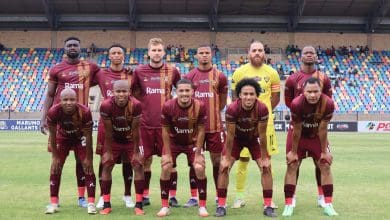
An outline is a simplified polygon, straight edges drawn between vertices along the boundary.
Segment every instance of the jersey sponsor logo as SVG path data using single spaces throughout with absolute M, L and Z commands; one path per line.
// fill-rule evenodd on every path
M 165 94 L 165 90 L 164 89 L 154 88 L 147 87 L 146 90 L 146 94 Z
M 66 134 L 75 134 L 77 131 L 78 133 L 78 129 L 74 129 L 72 130 L 64 130 Z
M 312 123 L 303 122 L 302 125 L 303 127 L 308 128 L 315 128 L 319 126 L 319 123 L 318 122 Z
M 192 134 L 194 131 L 194 129 L 182 129 L 175 126 L 174 128 L 177 134 Z
M 118 127 L 114 125 L 113 126 L 113 130 L 119 132 L 126 132 L 131 130 L 131 127 L 130 126 L 124 127 Z
M 69 83 L 65 83 L 65 88 L 76 89 L 83 89 L 84 87 L 84 85 L 82 84 Z
M 256 127 L 243 128 L 238 125 L 235 127 L 240 131 L 246 133 L 248 133 L 254 130 L 255 128 Z
M 122 120 L 126 120 L 126 117 L 124 116 L 119 116 L 114 118 L 116 119 L 114 120 L 118 120 L 118 121 Z
M 73 122 L 71 121 L 64 121 L 63 124 L 66 125 L 73 125 Z
M 244 118 L 238 118 L 238 122 L 240 122 L 247 123 L 252 121 L 252 118 L 246 117 L 242 117 Z
M 195 93 L 195 97 L 198 98 L 212 98 L 214 97 L 214 93 L 208 92 L 202 92 L 196 91 Z
M 186 116 L 182 117 L 178 117 L 177 119 L 178 120 L 176 121 L 185 122 L 189 121 L 189 118 Z

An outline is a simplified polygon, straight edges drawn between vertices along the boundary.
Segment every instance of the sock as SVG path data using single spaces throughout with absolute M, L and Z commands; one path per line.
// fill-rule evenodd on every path
M 285 201 L 285 205 L 290 205 L 292 204 L 293 196 L 295 191 L 295 187 L 297 186 L 290 184 L 285 184 L 284 187 Z
M 316 182 L 317 182 L 318 195 L 324 195 L 323 192 L 321 185 L 321 173 L 319 168 L 317 166 L 315 169 Z
M 218 207 L 226 207 L 226 201 L 227 193 L 227 189 L 225 188 L 221 189 L 220 187 L 218 190 L 217 188 L 218 202 Z
M 78 196 L 80 197 L 84 197 L 85 191 L 85 177 L 83 169 L 81 162 L 77 162 L 77 159 L 76 161 L 76 175 L 78 190 Z
M 151 171 L 145 171 L 144 174 L 145 185 L 144 186 L 143 197 L 148 198 L 149 196 L 149 188 L 151 176 Z
M 140 202 L 142 205 L 143 198 L 144 184 L 144 180 L 134 180 L 135 189 L 136 195 L 136 203 Z M 141 207 L 142 209 L 142 206 Z
M 331 203 L 332 203 L 333 188 L 333 184 L 328 184 L 326 185 L 322 185 L 323 193 L 324 191 L 325 202 L 326 204 Z
M 123 163 L 122 166 L 122 174 L 124 182 L 124 187 L 125 187 L 124 191 L 124 195 L 127 196 L 131 196 L 131 187 L 133 175 L 133 171 L 132 168 L 131 163 Z
M 218 179 L 219 169 L 219 165 L 217 166 L 213 166 L 213 176 L 215 188 L 216 190 L 218 187 Z
M 272 197 L 273 191 L 272 189 L 270 190 L 263 190 L 263 196 L 264 202 L 264 206 L 269 207 L 267 206 L 271 206 L 272 201 Z
M 95 202 L 95 198 L 96 182 L 96 178 L 94 174 L 90 175 L 85 175 L 86 180 L 86 184 L 88 199 L 88 203 L 93 203 Z
M 112 180 L 103 180 L 101 181 L 102 183 L 102 190 L 104 203 L 104 207 L 102 208 L 111 208 L 110 199 L 110 194 L 112 182 Z
M 101 163 L 99 163 L 98 176 L 99 180 L 100 192 L 100 196 L 103 196 L 102 187 L 102 178 L 103 164 Z
M 59 190 L 60 186 L 61 174 L 57 175 L 58 174 L 51 174 L 50 177 L 50 191 L 51 203 L 54 204 L 58 204 L 58 198 Z
M 171 172 L 170 180 L 171 182 L 171 186 L 169 192 L 170 197 L 176 197 L 177 183 L 178 175 L 177 177 L 177 172 Z
M 190 189 L 191 193 L 191 198 L 197 199 L 198 195 L 197 184 L 196 175 L 193 167 L 191 165 L 189 172 Z
M 160 179 L 161 198 L 162 206 L 163 207 L 169 207 L 168 199 L 169 195 L 169 190 L 171 181 L 169 180 L 162 180 Z
M 245 162 L 238 160 L 238 163 L 236 175 L 236 191 L 238 196 L 242 198 L 245 192 L 245 187 L 247 176 L 247 169 L 249 162 Z
M 199 207 L 206 207 L 207 193 L 207 178 L 201 180 L 199 179 L 197 179 L 197 183 L 199 195 Z

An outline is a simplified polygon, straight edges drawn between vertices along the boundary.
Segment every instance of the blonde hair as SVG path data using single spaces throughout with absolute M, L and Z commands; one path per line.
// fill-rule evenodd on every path
M 162 45 L 164 48 L 163 40 L 160 38 L 152 38 L 149 40 L 148 47 L 149 48 L 153 45 Z

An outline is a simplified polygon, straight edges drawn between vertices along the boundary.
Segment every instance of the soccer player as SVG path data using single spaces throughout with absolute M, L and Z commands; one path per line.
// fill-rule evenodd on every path
M 62 169 L 70 150 L 73 149 L 75 154 L 82 164 L 83 169 L 85 176 L 88 198 L 87 210 L 89 214 L 96 214 L 96 209 L 94 204 L 95 200 L 95 189 L 96 181 L 93 169 L 92 128 L 93 123 L 91 111 L 85 106 L 77 103 L 77 96 L 75 91 L 69 88 L 66 88 L 60 92 L 60 103 L 51 107 L 47 113 L 47 123 L 49 127 L 50 143 L 52 156 L 52 160 L 50 174 L 50 193 L 51 201 L 45 212 L 47 214 L 53 214 L 59 210 L 58 205 L 58 198 Z
M 207 111 L 207 119 L 205 127 L 205 138 L 206 148 L 210 153 L 213 169 L 213 173 L 215 188 L 217 188 L 218 174 L 221 155 L 224 145 L 224 141 L 226 137 L 223 127 L 221 117 L 221 112 L 224 108 L 226 104 L 228 87 L 227 86 L 227 79 L 225 75 L 214 67 L 213 69 L 212 60 L 212 51 L 210 46 L 201 46 L 197 48 L 197 53 L 195 57 L 198 59 L 199 64 L 198 68 L 194 69 L 184 76 L 190 80 L 191 80 L 194 86 L 194 97 L 200 100 L 205 104 Z M 190 173 L 191 199 L 183 206 L 185 207 L 197 206 L 197 193 L 194 179 L 195 177 L 194 172 L 191 168 Z
M 180 78 L 180 74 L 176 68 L 168 65 L 163 62 L 163 58 L 165 53 L 163 42 L 160 38 L 153 38 L 149 40 L 148 47 L 148 55 L 150 58 L 149 64 L 143 65 L 139 65 L 135 70 L 133 76 L 133 80 L 131 88 L 134 96 L 141 101 L 142 106 L 141 129 L 141 141 L 144 153 L 144 169 L 145 183 L 143 197 L 144 205 L 150 205 L 149 192 L 151 173 L 152 156 L 155 155 L 161 156 L 162 144 L 161 110 L 164 103 L 168 100 L 172 98 L 172 88 Z
M 218 184 L 218 207 L 214 216 L 221 217 L 226 215 L 226 201 L 229 176 L 229 172 L 235 161 L 239 159 L 241 150 L 245 145 L 248 149 L 254 161 L 255 160 L 261 172 L 261 182 L 263 189 L 263 201 L 265 206 L 263 214 L 269 217 L 276 217 L 276 214 L 271 206 L 273 190 L 273 182 L 271 170 L 271 159 L 267 150 L 267 140 L 266 131 L 269 114 L 267 106 L 257 99 L 261 92 L 261 88 L 256 80 L 248 78 L 244 78 L 236 84 L 236 94 L 239 98 L 229 105 L 226 111 L 226 117 L 227 135 L 226 146 L 223 152 L 220 166 Z
M 285 177 L 285 183 L 284 187 L 285 195 L 285 206 L 282 216 L 292 216 L 294 208 L 292 202 L 296 184 L 296 173 L 300 165 L 303 158 L 308 154 L 312 156 L 320 170 L 322 187 L 325 199 L 324 214 L 331 216 L 338 215 L 332 205 L 333 183 L 333 179 L 330 167 L 333 159 L 329 149 L 329 144 L 327 134 L 327 130 L 328 124 L 332 117 L 334 110 L 334 102 L 326 95 L 321 92 L 322 88 L 320 80 L 312 77 L 306 80 L 303 85 L 303 94 L 295 98 L 292 102 L 290 108 L 292 116 L 292 125 L 288 132 L 287 150 L 288 152 L 286 157 L 287 161 L 287 169 Z
M 197 182 L 197 186 L 199 193 L 199 216 L 207 218 L 208 214 L 206 207 L 207 187 L 207 179 L 205 173 L 205 161 L 202 150 L 205 134 L 206 109 L 204 105 L 201 101 L 192 98 L 193 92 L 192 82 L 187 79 L 183 79 L 177 82 L 176 87 L 177 98 L 167 101 L 163 106 L 161 118 L 163 128 L 162 131 L 163 145 L 161 163 L 162 170 L 160 180 L 162 207 L 157 216 L 162 217 L 170 215 L 168 199 L 169 190 L 171 181 L 170 180 L 172 167 L 176 167 L 176 159 L 179 154 L 183 153 L 187 155 L 188 166 L 192 166 L 195 171 Z
M 326 95 L 330 98 L 332 98 L 332 89 L 330 80 L 328 76 L 320 72 L 315 66 L 316 62 L 318 58 L 315 48 L 311 46 L 306 46 L 302 49 L 301 56 L 301 69 L 296 73 L 288 77 L 286 81 L 284 94 L 285 102 L 286 106 L 290 109 L 292 100 L 303 93 L 303 85 L 306 80 L 312 77 L 320 79 L 322 93 Z M 323 191 L 321 185 L 321 179 L 320 170 L 317 166 L 316 162 L 313 157 L 313 161 L 315 165 L 315 174 L 317 183 L 318 195 L 318 206 L 324 207 L 325 204 Z M 293 202 L 293 206 L 295 206 L 296 198 L 294 192 Z M 297 180 L 299 175 L 299 168 L 297 174 Z M 286 149 L 286 155 L 288 152 Z M 287 136 L 290 138 L 292 136 Z
M 131 84 L 132 77 L 132 73 L 125 69 L 123 65 L 125 53 L 125 49 L 119 44 L 113 44 L 108 50 L 108 54 L 110 62 L 110 67 L 106 69 L 101 69 L 96 75 L 94 84 L 98 84 L 104 99 L 111 98 L 113 95 L 113 83 L 119 80 L 128 80 L 129 84 Z M 130 161 L 126 160 L 127 156 L 121 158 L 118 162 L 122 162 L 122 172 L 124 183 L 124 193 L 123 200 L 127 208 L 133 208 L 135 204 L 132 199 L 131 194 L 131 185 L 133 176 L 133 172 Z M 98 128 L 98 133 L 96 151 L 97 155 L 102 155 L 102 148 L 104 144 L 104 139 L 105 135 L 104 130 L 104 124 L 102 118 L 100 118 Z M 102 194 L 96 207 L 99 208 L 103 208 L 104 202 Z M 101 180 L 102 169 L 102 165 L 100 162 L 99 167 L 99 180 Z
M 134 210 L 136 215 L 144 215 L 142 200 L 144 182 L 143 159 L 140 148 L 139 135 L 139 122 L 141 115 L 141 104 L 134 98 L 130 96 L 130 83 L 126 80 L 119 80 L 114 82 L 113 88 L 114 96 L 103 101 L 100 108 L 100 114 L 103 120 L 105 135 L 102 160 L 103 169 L 102 170 L 102 179 L 101 183 L 104 202 L 103 208 L 99 214 L 106 215 L 111 212 L 110 194 L 112 182 L 112 170 L 116 161 L 120 160 L 122 155 L 126 156 L 126 160 L 131 161 L 135 176 L 134 185 L 135 183 L 136 199 L 136 204 Z
M 99 69 L 97 65 L 88 61 L 80 60 L 80 40 L 75 37 L 70 37 L 65 40 L 64 50 L 67 57 L 61 62 L 52 67 L 49 72 L 49 77 L 47 93 L 44 103 L 41 121 L 41 132 L 46 135 L 48 126 L 46 120 L 47 112 L 50 107 L 60 102 L 60 92 L 66 88 L 73 89 L 76 93 L 77 98 L 76 101 L 81 104 L 88 106 L 89 90 L 92 81 Z M 87 207 L 87 202 L 84 197 L 85 191 L 85 179 L 81 163 L 81 162 L 75 155 L 76 163 L 76 174 L 78 189 L 78 205 L 82 207 Z M 50 139 L 50 135 L 49 137 L 49 142 L 48 151 L 51 152 Z
M 254 41 L 250 45 L 248 53 L 249 60 L 250 62 L 240 67 L 233 73 L 232 80 L 232 88 L 233 102 L 235 99 L 235 84 L 245 77 L 248 78 L 252 78 L 259 83 L 261 90 L 260 94 L 258 97 L 260 101 L 266 105 L 270 116 L 268 120 L 267 131 L 267 147 L 269 156 L 279 153 L 277 144 L 274 126 L 274 120 L 272 112 L 273 110 L 278 104 L 280 100 L 280 79 L 278 73 L 270 66 L 264 63 L 265 57 L 264 47 L 262 43 L 258 41 Z M 236 175 L 236 187 L 237 195 L 232 208 L 240 208 L 245 205 L 244 196 L 246 179 L 247 177 L 247 168 L 250 158 L 249 150 L 244 147 L 240 154 L 240 158 L 238 163 Z M 276 208 L 277 206 L 272 203 L 272 207 Z

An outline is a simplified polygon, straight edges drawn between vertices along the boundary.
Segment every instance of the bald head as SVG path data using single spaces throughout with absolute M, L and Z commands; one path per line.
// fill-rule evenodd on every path
M 113 89 L 114 91 L 117 90 L 125 90 L 129 91 L 130 90 L 130 86 L 128 81 L 126 80 L 119 80 L 115 81 L 113 85 Z
M 64 97 L 71 98 L 76 98 L 77 96 L 76 92 L 72 89 L 68 88 L 65 88 L 62 92 L 61 90 L 60 97 L 62 100 Z

